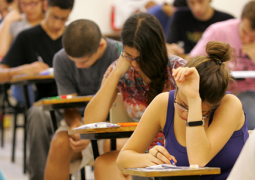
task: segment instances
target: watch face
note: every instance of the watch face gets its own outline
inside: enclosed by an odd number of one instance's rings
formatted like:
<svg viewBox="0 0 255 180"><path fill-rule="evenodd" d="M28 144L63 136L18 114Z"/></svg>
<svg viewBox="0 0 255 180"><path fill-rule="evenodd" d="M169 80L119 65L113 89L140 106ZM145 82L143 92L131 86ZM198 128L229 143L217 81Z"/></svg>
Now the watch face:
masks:
<svg viewBox="0 0 255 180"><path fill-rule="evenodd" d="M199 126L204 125L204 120L202 120L200 121L186 122L186 125L189 126Z"/></svg>

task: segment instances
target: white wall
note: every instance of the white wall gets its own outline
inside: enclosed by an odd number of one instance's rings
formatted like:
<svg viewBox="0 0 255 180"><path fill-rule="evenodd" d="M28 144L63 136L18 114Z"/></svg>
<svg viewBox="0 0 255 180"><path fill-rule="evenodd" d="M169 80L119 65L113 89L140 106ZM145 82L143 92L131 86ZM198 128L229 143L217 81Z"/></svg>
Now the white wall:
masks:
<svg viewBox="0 0 255 180"><path fill-rule="evenodd" d="M219 10L230 13L231 14L235 17L238 18L240 18L241 13L243 8L246 3L250 1L251 0L212 0L212 6L218 10Z"/></svg>
<svg viewBox="0 0 255 180"><path fill-rule="evenodd" d="M83 18L84 19L88 19L92 20L98 24L103 34L108 34L112 32L111 26L110 25L111 5L113 4L114 0L75 0L75 2L73 10L69 18L69 22L71 22L77 19Z"/></svg>
<svg viewBox="0 0 255 180"><path fill-rule="evenodd" d="M114 1L115 0L75 0L75 3L73 11L69 19L69 23L77 19L84 18L92 20L96 22L99 26L103 34L108 34L113 32L111 28L110 23L111 7ZM227 12L231 14L235 17L239 18L243 7L246 3L250 1L251 0L212 0L212 6L219 10ZM167 1L171 1L173 0L169 0Z"/></svg>

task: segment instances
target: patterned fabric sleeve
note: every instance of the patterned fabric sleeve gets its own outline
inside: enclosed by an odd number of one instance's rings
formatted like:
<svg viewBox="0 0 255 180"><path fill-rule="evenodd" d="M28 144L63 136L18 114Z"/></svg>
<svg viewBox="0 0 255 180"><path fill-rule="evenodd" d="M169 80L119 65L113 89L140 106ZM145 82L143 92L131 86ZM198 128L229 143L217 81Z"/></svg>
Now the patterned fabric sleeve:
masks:
<svg viewBox="0 0 255 180"><path fill-rule="evenodd" d="M172 67L172 69L177 69L178 67L182 67L188 62L186 60L178 56L174 55L170 55L169 58L170 64Z"/></svg>
<svg viewBox="0 0 255 180"><path fill-rule="evenodd" d="M104 76L104 78L108 78L108 77L116 66L118 61L119 60L115 60L108 68L105 73Z"/></svg>
<svg viewBox="0 0 255 180"><path fill-rule="evenodd" d="M175 55L170 55L172 56L169 56L170 69L170 73L171 72L169 76L170 76L171 84L172 82L173 87L175 87L175 81L172 75L172 69L177 69L179 67L183 67L187 62L186 60L180 57Z"/></svg>

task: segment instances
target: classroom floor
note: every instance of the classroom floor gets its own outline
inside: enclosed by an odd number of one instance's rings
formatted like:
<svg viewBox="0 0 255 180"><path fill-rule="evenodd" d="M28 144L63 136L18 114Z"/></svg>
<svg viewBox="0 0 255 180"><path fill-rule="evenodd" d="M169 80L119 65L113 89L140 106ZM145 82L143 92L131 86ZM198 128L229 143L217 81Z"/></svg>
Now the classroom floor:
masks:
<svg viewBox="0 0 255 180"><path fill-rule="evenodd" d="M6 129L5 128L4 147L0 147L0 167L6 178L6 180L28 180L28 172L27 174L23 174L23 129L18 129L17 134L16 146L15 161L13 164L11 161L12 139L13 128L12 127L12 118L10 118L11 120L10 127ZM92 170L91 166L86 166L86 180L94 180L94 174ZM78 180L80 179L79 175L81 174L77 173L72 177L72 180ZM18 119L18 122L22 124L23 119L21 115Z"/></svg>

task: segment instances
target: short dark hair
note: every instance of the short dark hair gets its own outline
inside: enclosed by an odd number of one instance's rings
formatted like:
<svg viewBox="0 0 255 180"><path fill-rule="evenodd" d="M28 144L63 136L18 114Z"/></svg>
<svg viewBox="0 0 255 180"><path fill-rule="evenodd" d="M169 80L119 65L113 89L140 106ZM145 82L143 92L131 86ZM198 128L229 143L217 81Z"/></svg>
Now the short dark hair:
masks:
<svg viewBox="0 0 255 180"><path fill-rule="evenodd" d="M73 22L67 26L64 32L62 40L63 46L67 54L72 57L79 58L81 57L90 56L96 52L99 46L102 36L101 32L97 24L93 21L84 19L80 19Z"/></svg>
<svg viewBox="0 0 255 180"><path fill-rule="evenodd" d="M7 3L10 4L14 1L12 0L6 0Z"/></svg>
<svg viewBox="0 0 255 180"><path fill-rule="evenodd" d="M245 5L245 6L242 12L241 18L243 19L246 18L250 21L250 26L252 30L255 30L255 1L253 0L249 2Z"/></svg>
<svg viewBox="0 0 255 180"><path fill-rule="evenodd" d="M74 4L74 0L47 0L48 2L48 6L52 7L55 6L60 8L61 9L72 9Z"/></svg>

